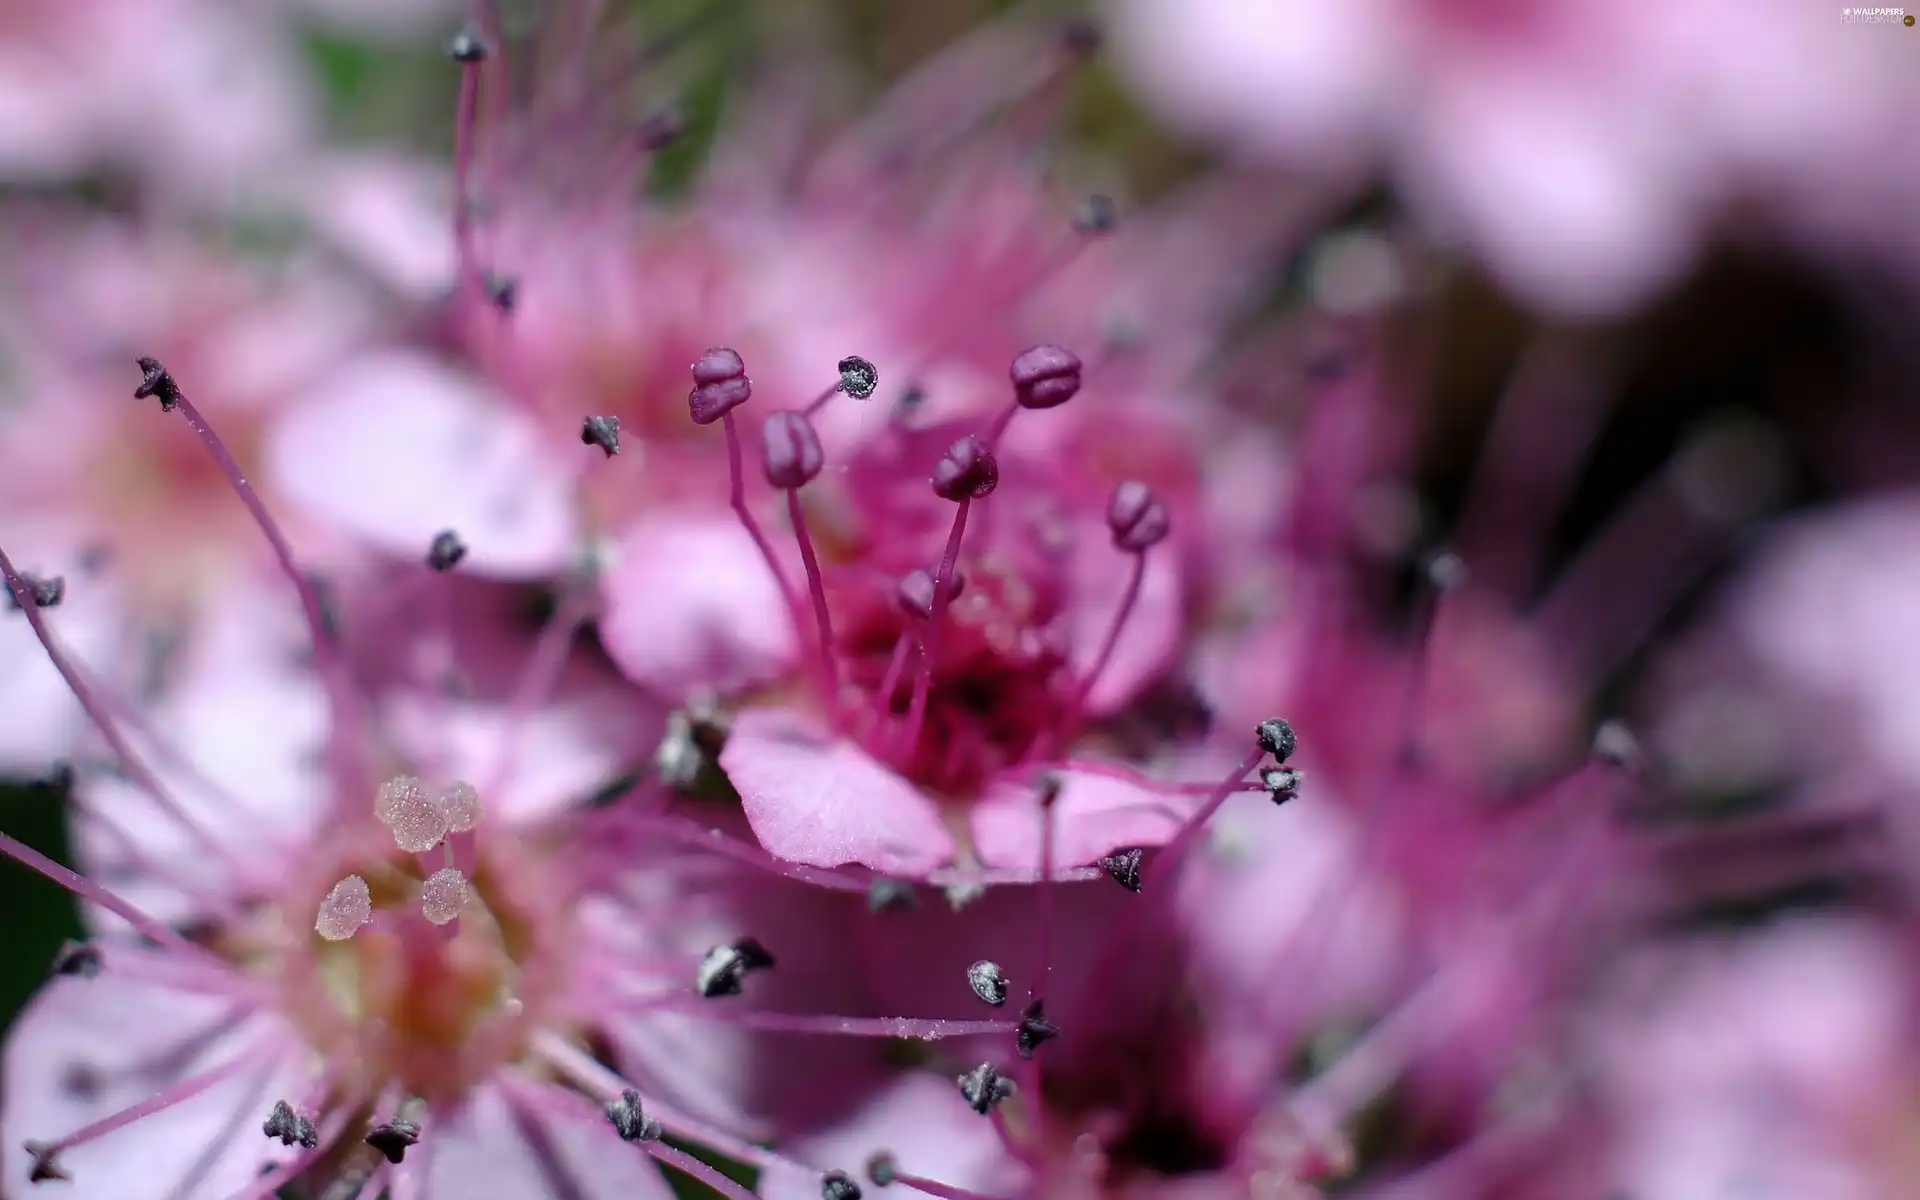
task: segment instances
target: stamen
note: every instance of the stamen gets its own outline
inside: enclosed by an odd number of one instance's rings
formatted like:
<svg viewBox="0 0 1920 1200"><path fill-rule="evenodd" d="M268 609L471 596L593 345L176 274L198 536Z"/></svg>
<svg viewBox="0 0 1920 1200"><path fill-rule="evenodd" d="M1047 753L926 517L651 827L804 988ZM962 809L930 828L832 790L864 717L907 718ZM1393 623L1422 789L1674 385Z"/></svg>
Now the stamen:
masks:
<svg viewBox="0 0 1920 1200"><path fill-rule="evenodd" d="M473 894L468 879L455 867L446 867L429 876L421 885L422 913L429 922L437 926L445 925L457 918L472 899Z"/></svg>
<svg viewBox="0 0 1920 1200"><path fill-rule="evenodd" d="M432 540L426 559L427 565L435 571L444 573L453 569L468 554L468 547L454 530L449 529L438 533Z"/></svg>
<svg viewBox="0 0 1920 1200"><path fill-rule="evenodd" d="M69 659L48 627L26 578L18 573L4 551L0 551L0 569L17 608L23 613L49 659L131 780L172 820L203 847L232 867L243 877L249 874L249 865L190 816L135 752L102 703L103 692L96 692L77 663Z"/></svg>
<svg viewBox="0 0 1920 1200"><path fill-rule="evenodd" d="M516 277L497 274L492 270L483 270L481 276L483 291L496 310L503 314L509 314L516 308L519 282Z"/></svg>
<svg viewBox="0 0 1920 1200"><path fill-rule="evenodd" d="M472 831L477 825L482 814L482 808L478 792L472 785L463 781L454 781L443 790L438 800L450 833L463 833Z"/></svg>
<svg viewBox="0 0 1920 1200"><path fill-rule="evenodd" d="M1001 1075L991 1062L982 1062L969 1071L956 1077L956 1081L969 1106L982 1116L986 1115L990 1109L1014 1094L1015 1086L1012 1080Z"/></svg>
<svg viewBox="0 0 1920 1200"><path fill-rule="evenodd" d="M418 779L410 776L398 776L382 785L375 798L375 816L390 828L396 847L411 853L424 853L439 845L449 830L448 814Z"/></svg>
<svg viewBox="0 0 1920 1200"><path fill-rule="evenodd" d="M1075 230L1083 234L1094 235L1110 232L1117 225L1118 217L1117 205L1111 197L1094 192L1083 199L1075 215L1073 223Z"/></svg>
<svg viewBox="0 0 1920 1200"><path fill-rule="evenodd" d="M840 390L855 399L862 400L869 399L877 388L879 380L877 369L871 361L859 356L848 356L838 361L837 368L841 376Z"/></svg>
<svg viewBox="0 0 1920 1200"><path fill-rule="evenodd" d="M380 1152L389 1164L400 1165L404 1160L407 1150L419 1142L421 1128L417 1123L397 1118L389 1122L374 1126L363 1138L364 1143Z"/></svg>
<svg viewBox="0 0 1920 1200"><path fill-rule="evenodd" d="M1142 887L1140 867L1143 855L1142 849L1138 847L1121 850L1098 860L1098 864L1114 881L1130 892L1138 893Z"/></svg>
<svg viewBox="0 0 1920 1200"><path fill-rule="evenodd" d="M823 701L832 709L838 706L839 678L831 621L815 547L808 529L798 490L818 476L824 465L824 453L812 424L804 414L782 410L771 415L763 427L763 465L770 485L786 492L789 516L805 567L816 622ZM843 360L843 378L847 362L866 360Z"/></svg>
<svg viewBox="0 0 1920 1200"><path fill-rule="evenodd" d="M1211 818L1230 796L1241 789L1247 775L1269 754L1281 762L1292 754L1297 744L1297 739L1290 725L1283 720L1270 719L1260 723L1256 731L1258 746L1227 778L1217 785L1146 869L1141 888L1147 889L1171 872Z"/></svg>
<svg viewBox="0 0 1920 1200"><path fill-rule="evenodd" d="M1045 344L1031 347L1017 355L1010 364L1009 375L1014 385L1017 405L1029 409L1045 409L1059 406L1072 398L1081 387L1082 362L1070 351L1057 345Z"/></svg>
<svg viewBox="0 0 1920 1200"><path fill-rule="evenodd" d="M932 574L922 568L915 568L902 577L896 589L896 602L901 612L911 618L930 619L933 611L934 581ZM956 566L951 577L946 582L946 598L949 603L964 593L967 580L965 572ZM883 688L882 697L888 694Z"/></svg>
<svg viewBox="0 0 1920 1200"><path fill-rule="evenodd" d="M665 1130L672 1132L675 1137L697 1141L715 1151L767 1171L782 1171L808 1175L822 1174L811 1167L735 1135L719 1127L679 1113L655 1100L650 1105ZM632 1087L623 1078L551 1031L534 1032L530 1049L545 1063L596 1100L606 1103L620 1096ZM659 1160L706 1181L706 1177L674 1160L663 1157ZM645 1144L650 1151L669 1149L662 1142ZM726 1179L727 1184L735 1189L739 1186Z"/></svg>
<svg viewBox="0 0 1920 1200"><path fill-rule="evenodd" d="M70 1178L55 1161L61 1152L105 1136L147 1117L186 1101L271 1057L271 1046L256 1046L223 1064L161 1091L147 1099L97 1121L51 1143L27 1142L25 1147L34 1158L33 1181Z"/></svg>
<svg viewBox="0 0 1920 1200"><path fill-rule="evenodd" d="M937 655L941 625L949 600L947 581L954 578L960 545L972 500L990 495L998 485L998 462L986 444L970 434L956 440L936 465L931 482L935 495L958 504L941 563L933 578L933 598L925 642L903 738L904 756L912 757L926 712Z"/></svg>
<svg viewBox="0 0 1920 1200"><path fill-rule="evenodd" d="M740 994L743 978L751 971L775 966L775 958L756 940L749 937L732 943L713 947L703 959L696 974L696 988L700 995L709 999Z"/></svg>
<svg viewBox="0 0 1920 1200"><path fill-rule="evenodd" d="M605 457L609 459L620 452L619 439L620 418L612 415L587 416L583 421L580 436L582 444L601 448Z"/></svg>
<svg viewBox="0 0 1920 1200"><path fill-rule="evenodd" d="M187 956L195 961L215 966L223 972L230 970L229 965L211 951L189 940L78 873L50 859L7 835L0 833L0 853L12 858L61 886L82 900L96 904L128 922L136 931L158 944Z"/></svg>
<svg viewBox="0 0 1920 1200"><path fill-rule="evenodd" d="M472 219L475 200L472 187L473 144L477 127L480 65L488 58L489 48L476 25L469 21L448 43L447 52L461 68L454 134L454 230L460 287L480 276L473 244Z"/></svg>
<svg viewBox="0 0 1920 1200"><path fill-rule="evenodd" d="M1034 1059L1034 1052L1037 1047L1057 1037L1060 1031L1057 1025L1045 1017L1043 1001L1036 999L1028 1004L1018 1024L1016 1042L1016 1052L1021 1059Z"/></svg>
<svg viewBox="0 0 1920 1200"><path fill-rule="evenodd" d="M935 1041L955 1037L1018 1033L1021 1023L1004 1020L964 1020L894 1017L858 1017L754 1011L716 1010L709 1006L693 1007L650 1005L648 1010L681 1013L718 1020L761 1031L814 1035L830 1035Z"/></svg>
<svg viewBox="0 0 1920 1200"><path fill-rule="evenodd" d="M363 877L352 873L336 883L322 901L316 919L315 930L323 938L330 941L339 941L349 939L372 918L371 891Z"/></svg>
<svg viewBox="0 0 1920 1200"><path fill-rule="evenodd" d="M605 1107L606 1115L622 1139L629 1142L638 1140L647 1141L659 1140L662 1131L659 1122L644 1113L639 1093L632 1089L626 1089L614 1100L607 1103Z"/></svg>
<svg viewBox="0 0 1920 1200"><path fill-rule="evenodd" d="M707 425L719 420L723 422L727 443L730 478L730 505L766 563L797 626L801 624L792 591L771 546L745 503L743 458L738 428L732 411L751 397L751 383L739 354L728 347L712 347L690 368L695 384L688 397L690 417L698 425Z"/></svg>
<svg viewBox="0 0 1920 1200"><path fill-rule="evenodd" d="M917 894L912 884L905 880L882 876L874 878L867 887L869 912L895 911L916 908L918 903Z"/></svg>
<svg viewBox="0 0 1920 1200"><path fill-rule="evenodd" d="M871 1156L866 1165L867 1177L879 1187L888 1187L896 1182L945 1200L993 1200L986 1195L900 1170L896 1157L889 1152L883 1151Z"/></svg>
<svg viewBox="0 0 1920 1200"><path fill-rule="evenodd" d="M862 1190L844 1171L832 1170L823 1175L821 1191L822 1200L861 1200Z"/></svg>
<svg viewBox="0 0 1920 1200"><path fill-rule="evenodd" d="M96 978L102 969L101 954L99 948L89 943L69 939L64 942L54 958L51 969L54 974L71 977Z"/></svg>
<svg viewBox="0 0 1920 1200"><path fill-rule="evenodd" d="M1267 791L1276 805L1282 804L1297 796L1303 779L1302 772L1296 768L1276 767L1262 770L1260 778L1262 787Z"/></svg>
<svg viewBox="0 0 1920 1200"><path fill-rule="evenodd" d="M968 982L974 993L986 1004L997 1008L1005 1004L1008 981L999 965L989 960L980 960L972 964L967 971Z"/></svg>
<svg viewBox="0 0 1920 1200"><path fill-rule="evenodd" d="M318 1145L318 1132L312 1120L297 1113L284 1099L276 1102L273 1110L262 1126L263 1131L269 1139L278 1139L283 1146L291 1146L297 1143L310 1149Z"/></svg>
<svg viewBox="0 0 1920 1200"><path fill-rule="evenodd" d="M24 595L37 608L57 607L64 599L65 581L62 576L43 577L22 571L19 576L25 584ZM22 596L10 588L7 595L8 607L16 612L23 609Z"/></svg>

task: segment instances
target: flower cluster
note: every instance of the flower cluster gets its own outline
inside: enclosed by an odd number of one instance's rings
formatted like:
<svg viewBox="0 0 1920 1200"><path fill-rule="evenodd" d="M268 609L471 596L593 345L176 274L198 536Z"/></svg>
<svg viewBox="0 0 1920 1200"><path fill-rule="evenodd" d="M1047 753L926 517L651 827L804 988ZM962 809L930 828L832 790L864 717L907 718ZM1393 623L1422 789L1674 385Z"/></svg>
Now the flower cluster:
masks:
<svg viewBox="0 0 1920 1200"><path fill-rule="evenodd" d="M1696 245L1750 217L1804 252L1830 251L1841 211L1777 170L1808 141L1880 196L1906 186L1872 164L1885 139L1785 46L1786 18L1756 14L1756 44L1807 108L1755 101L1684 18L1541 3L1362 5L1340 16L1117 1L1118 63L1152 104L1226 143L1223 158L1169 155L1137 113L1115 111L1097 28L1014 10L894 64L942 21L890 9L857 39L822 12L703 11L653 39L598 3L365 6L338 0L251 9L95 0L0 19L0 280L0 770L62 800L71 862L0 831L0 856L73 894L83 926L7 1033L0 1073L0 1192L109 1198L758 1197L800 1200L1514 1195L1887 1194L1916 1097L1903 1015L1920 992L1911 946L1908 500L1855 497L1907 470L1899 415L1853 399L1802 464L1772 429L1773 376L1750 410L1645 418L1665 325L1576 330L1549 321L1631 310L1691 269ZM320 132L300 45L351 113L367 78L428 79L454 113L444 168ZM156 96L49 83L38 63L76 56L98 83L138 44ZM1524 321L1445 274L1425 231L1548 321ZM242 33L251 51L212 123L199 94ZM1864 95L1900 95L1877 50L1851 49ZM1849 509L1768 527L1774 506L1836 495ZM433 25L437 77L406 48Z"/></svg>

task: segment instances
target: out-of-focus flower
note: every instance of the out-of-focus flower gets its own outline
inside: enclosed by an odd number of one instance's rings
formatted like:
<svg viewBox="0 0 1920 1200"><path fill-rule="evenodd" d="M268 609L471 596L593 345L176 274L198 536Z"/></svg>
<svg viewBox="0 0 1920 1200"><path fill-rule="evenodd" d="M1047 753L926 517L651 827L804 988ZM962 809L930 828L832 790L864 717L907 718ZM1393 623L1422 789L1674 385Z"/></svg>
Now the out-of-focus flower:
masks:
<svg viewBox="0 0 1920 1200"><path fill-rule="evenodd" d="M291 162L310 137L314 104L290 28L275 5L235 6L199 0L19 0L0 19L0 176L20 180L63 180L91 171L128 171L178 196L227 204Z"/></svg>
<svg viewBox="0 0 1920 1200"><path fill-rule="evenodd" d="M1463 242L1523 299L1575 316L1628 308L1680 274L1714 227L1739 209L1798 234L1817 222L1830 240L1845 224L1832 218L1835 192L1870 195L1885 207L1911 196L1911 176L1901 166L1912 140L1896 117L1913 84L1899 27L1850 25L1832 7L1776 6L1760 11L1728 1L1675 7L1650 0L1595 6L1551 0L1375 0L1338 6L1291 0L1122 0L1114 6L1119 47L1150 98L1183 123L1308 170L1337 173L1383 167L1444 238Z"/></svg>
<svg viewBox="0 0 1920 1200"><path fill-rule="evenodd" d="M302 255L277 266L240 260L178 233L139 234L110 220L81 221L44 211L10 210L6 218L16 237L0 314L8 371L0 386L0 527L24 570L70 584L66 599L50 618L125 689L165 689L167 656L192 642L199 624L263 555L264 547L220 470L181 422L159 419L151 399L135 401L127 379L136 355L153 354L193 382L194 394L224 414L229 446L244 471L257 469L259 432L291 394L329 373L340 354L371 328L372 310L362 291ZM0 691L15 715L0 732L0 766L18 771L72 753L84 722L23 623L8 621L0 632ZM255 480L271 495L271 478Z"/></svg>

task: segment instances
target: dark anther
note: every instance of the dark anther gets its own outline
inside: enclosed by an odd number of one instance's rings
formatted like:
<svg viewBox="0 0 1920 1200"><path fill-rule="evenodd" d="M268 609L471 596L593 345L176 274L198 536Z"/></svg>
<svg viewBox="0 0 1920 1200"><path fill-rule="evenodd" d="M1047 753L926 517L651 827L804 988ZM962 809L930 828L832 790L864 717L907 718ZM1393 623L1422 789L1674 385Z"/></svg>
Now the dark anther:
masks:
<svg viewBox="0 0 1920 1200"><path fill-rule="evenodd" d="M1060 1031L1057 1025L1045 1017L1042 1000L1034 1000L1024 1010L1016 1034L1016 1051L1022 1059L1030 1059L1037 1047L1057 1037Z"/></svg>
<svg viewBox="0 0 1920 1200"><path fill-rule="evenodd" d="M618 416L590 416L584 419L580 436L583 444L601 448L606 458L610 458L619 452L619 430L620 422Z"/></svg>
<svg viewBox="0 0 1920 1200"><path fill-rule="evenodd" d="M1139 848L1128 848L1099 859L1098 863L1113 880L1128 891L1138 893L1141 889L1141 866L1143 851Z"/></svg>
<svg viewBox="0 0 1920 1200"><path fill-rule="evenodd" d="M676 105L670 105L643 118L635 130L635 140L640 150L647 152L657 152L674 144L684 137L688 129L688 123L685 111Z"/></svg>
<svg viewBox="0 0 1920 1200"><path fill-rule="evenodd" d="M469 23L461 28L447 44L447 52L452 59L462 64L477 64L485 61L490 52L476 25Z"/></svg>
<svg viewBox="0 0 1920 1200"><path fill-rule="evenodd" d="M1271 718L1260 722L1256 731L1257 743L1279 763L1285 763L1297 749L1297 738L1290 724L1283 719Z"/></svg>
<svg viewBox="0 0 1920 1200"><path fill-rule="evenodd" d="M468 548L455 531L449 529L436 534L431 543L425 562L434 570L440 572L449 571L467 555Z"/></svg>
<svg viewBox="0 0 1920 1200"><path fill-rule="evenodd" d="M1045 409L1060 405L1072 398L1080 388L1082 363L1071 351L1057 345L1043 344L1024 350L1012 360L1009 372L1019 405L1031 409Z"/></svg>
<svg viewBox="0 0 1920 1200"><path fill-rule="evenodd" d="M1070 53L1081 55L1090 55L1099 51L1103 43L1103 36L1099 28L1086 18L1076 18L1065 24L1060 33L1062 47Z"/></svg>
<svg viewBox="0 0 1920 1200"><path fill-rule="evenodd" d="M1107 233L1116 226L1118 217L1116 204L1112 198L1102 194L1094 193L1084 198L1075 214L1074 226L1077 231L1089 234Z"/></svg>
<svg viewBox="0 0 1920 1200"><path fill-rule="evenodd" d="M956 1077L960 1090L970 1106L979 1114L986 1115L992 1107L1014 1094L1013 1081L1000 1075L990 1062L983 1062L966 1073Z"/></svg>
<svg viewBox="0 0 1920 1200"><path fill-rule="evenodd" d="M1301 771L1295 768L1283 767L1265 768L1261 773L1261 782L1275 804L1281 804L1297 796L1303 777Z"/></svg>
<svg viewBox="0 0 1920 1200"><path fill-rule="evenodd" d="M57 1150L52 1144L28 1140L23 1146L33 1159L28 1182L36 1184L48 1181L71 1182L72 1176L55 1161Z"/></svg>
<svg viewBox="0 0 1920 1200"><path fill-rule="evenodd" d="M374 1127L364 1137L365 1143L380 1152L390 1164L398 1165L403 1162L407 1149L418 1142L420 1129L414 1122L397 1119Z"/></svg>
<svg viewBox="0 0 1920 1200"><path fill-rule="evenodd" d="M484 292L491 303L502 313L511 313L516 307L519 283L515 277L498 275L490 271L483 275L482 284Z"/></svg>
<svg viewBox="0 0 1920 1200"><path fill-rule="evenodd" d="M312 1121L304 1116L297 1114L285 1100L279 1100L268 1117L261 1127L268 1138L277 1139L285 1146L297 1144L310 1149L317 1146L317 1131Z"/></svg>
<svg viewBox="0 0 1920 1200"><path fill-rule="evenodd" d="M341 617L337 594L331 581L316 572L308 571L305 575L306 581L314 596L322 628L328 636L338 638L341 626Z"/></svg>
<svg viewBox="0 0 1920 1200"><path fill-rule="evenodd" d="M1626 724L1618 719L1604 722L1595 732L1592 749L1594 757L1600 761L1615 768L1626 769L1637 767L1642 760L1642 751L1638 740Z"/></svg>
<svg viewBox="0 0 1920 1200"><path fill-rule="evenodd" d="M143 373L142 381L134 394L134 399L158 398L163 411L171 411L181 397L177 384L163 365L155 358L143 356L135 360Z"/></svg>
<svg viewBox="0 0 1920 1200"><path fill-rule="evenodd" d="M870 361L860 356L849 356L839 360L837 366L840 376L840 388L846 394L856 399L869 399L877 388L879 379L876 366Z"/></svg>
<svg viewBox="0 0 1920 1200"><path fill-rule="evenodd" d="M931 480L934 493L944 499L957 502L968 497L981 498L991 494L997 486L998 478L997 462L993 454L979 438L969 434L956 439L936 465Z"/></svg>
<svg viewBox="0 0 1920 1200"><path fill-rule="evenodd" d="M1427 583L1433 590L1442 592L1454 589L1467 581L1468 570L1464 560L1455 552L1441 548L1427 555L1422 566Z"/></svg>
<svg viewBox="0 0 1920 1200"><path fill-rule="evenodd" d="M1141 553L1164 540L1170 532L1170 518L1168 512L1151 487L1140 481L1129 480L1118 484L1111 495L1105 519L1116 547L1130 553Z"/></svg>
<svg viewBox="0 0 1920 1200"><path fill-rule="evenodd" d="M868 907L870 912L894 911L917 907L917 893L909 881L882 876L871 880L868 891Z"/></svg>
<svg viewBox="0 0 1920 1200"><path fill-rule="evenodd" d="M19 572L20 580L35 607L41 609L59 606L64 598L65 582L62 576L41 577L25 572ZM9 587L5 592L9 608L18 612L21 607L18 595Z"/></svg>
<svg viewBox="0 0 1920 1200"><path fill-rule="evenodd" d="M635 1091L628 1088L619 1097L606 1105L605 1112L621 1138L627 1142L659 1140L662 1132L659 1122L643 1112L640 1095Z"/></svg>
<svg viewBox="0 0 1920 1200"><path fill-rule="evenodd" d="M903 414L910 413L918 409L925 403L927 396L926 390L918 384L910 384L901 394L896 403L898 411Z"/></svg>
<svg viewBox="0 0 1920 1200"><path fill-rule="evenodd" d="M744 363L736 351L722 346L708 349L692 366L691 371L695 385L689 393L688 400L691 419L698 425L711 424L751 397L751 382L745 373Z"/></svg>
<svg viewBox="0 0 1920 1200"><path fill-rule="evenodd" d="M897 1175L898 1165L896 1158L890 1153L883 1151L871 1155L866 1164L866 1173L871 1182L880 1187L890 1186Z"/></svg>
<svg viewBox="0 0 1920 1200"><path fill-rule="evenodd" d="M97 947L89 943L69 939L63 942L52 963L52 971L57 975L90 978L97 977L102 969L101 953Z"/></svg>
<svg viewBox="0 0 1920 1200"><path fill-rule="evenodd" d="M917 568L901 579L896 592L897 603L905 615L924 619L931 617L934 595L934 580L931 572ZM946 583L946 598L950 603L963 592L966 581L964 573L956 566Z"/></svg>
<svg viewBox="0 0 1920 1200"><path fill-rule="evenodd" d="M775 965L774 957L754 938L744 938L732 944L713 947L702 960L696 975L696 986L702 996L708 998L740 994L743 977L752 970L769 968Z"/></svg>
<svg viewBox="0 0 1920 1200"><path fill-rule="evenodd" d="M998 964L988 960L981 960L973 963L967 970L968 983L978 998L990 1006L999 1007L1005 1003L1007 992L1007 980Z"/></svg>
<svg viewBox="0 0 1920 1200"><path fill-rule="evenodd" d="M821 1192L823 1200L860 1200L862 1190L844 1171L832 1170L823 1174Z"/></svg>
<svg viewBox="0 0 1920 1200"><path fill-rule="evenodd" d="M763 463L767 480L776 489L797 489L817 477L824 464L823 448L810 421L802 412L783 410L771 414L762 428Z"/></svg>

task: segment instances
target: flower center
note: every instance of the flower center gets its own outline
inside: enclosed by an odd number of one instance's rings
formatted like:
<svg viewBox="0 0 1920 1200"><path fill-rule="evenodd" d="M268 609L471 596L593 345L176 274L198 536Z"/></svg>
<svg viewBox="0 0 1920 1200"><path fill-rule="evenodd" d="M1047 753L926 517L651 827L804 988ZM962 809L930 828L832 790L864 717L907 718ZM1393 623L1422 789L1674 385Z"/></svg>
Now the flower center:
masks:
<svg viewBox="0 0 1920 1200"><path fill-rule="evenodd" d="M289 1013L339 1074L335 1085L372 1094L393 1086L431 1102L458 1097L503 1063L519 1059L537 1022L550 1015L565 975L558 960L566 916L535 855L508 834L477 841L470 832L478 816L477 801L464 828L446 829L447 796L473 795L461 784L433 797L408 776L381 788L383 806L396 790L407 795L399 807L381 811L388 828L363 827L306 881L285 917L295 936L279 971Z"/></svg>

